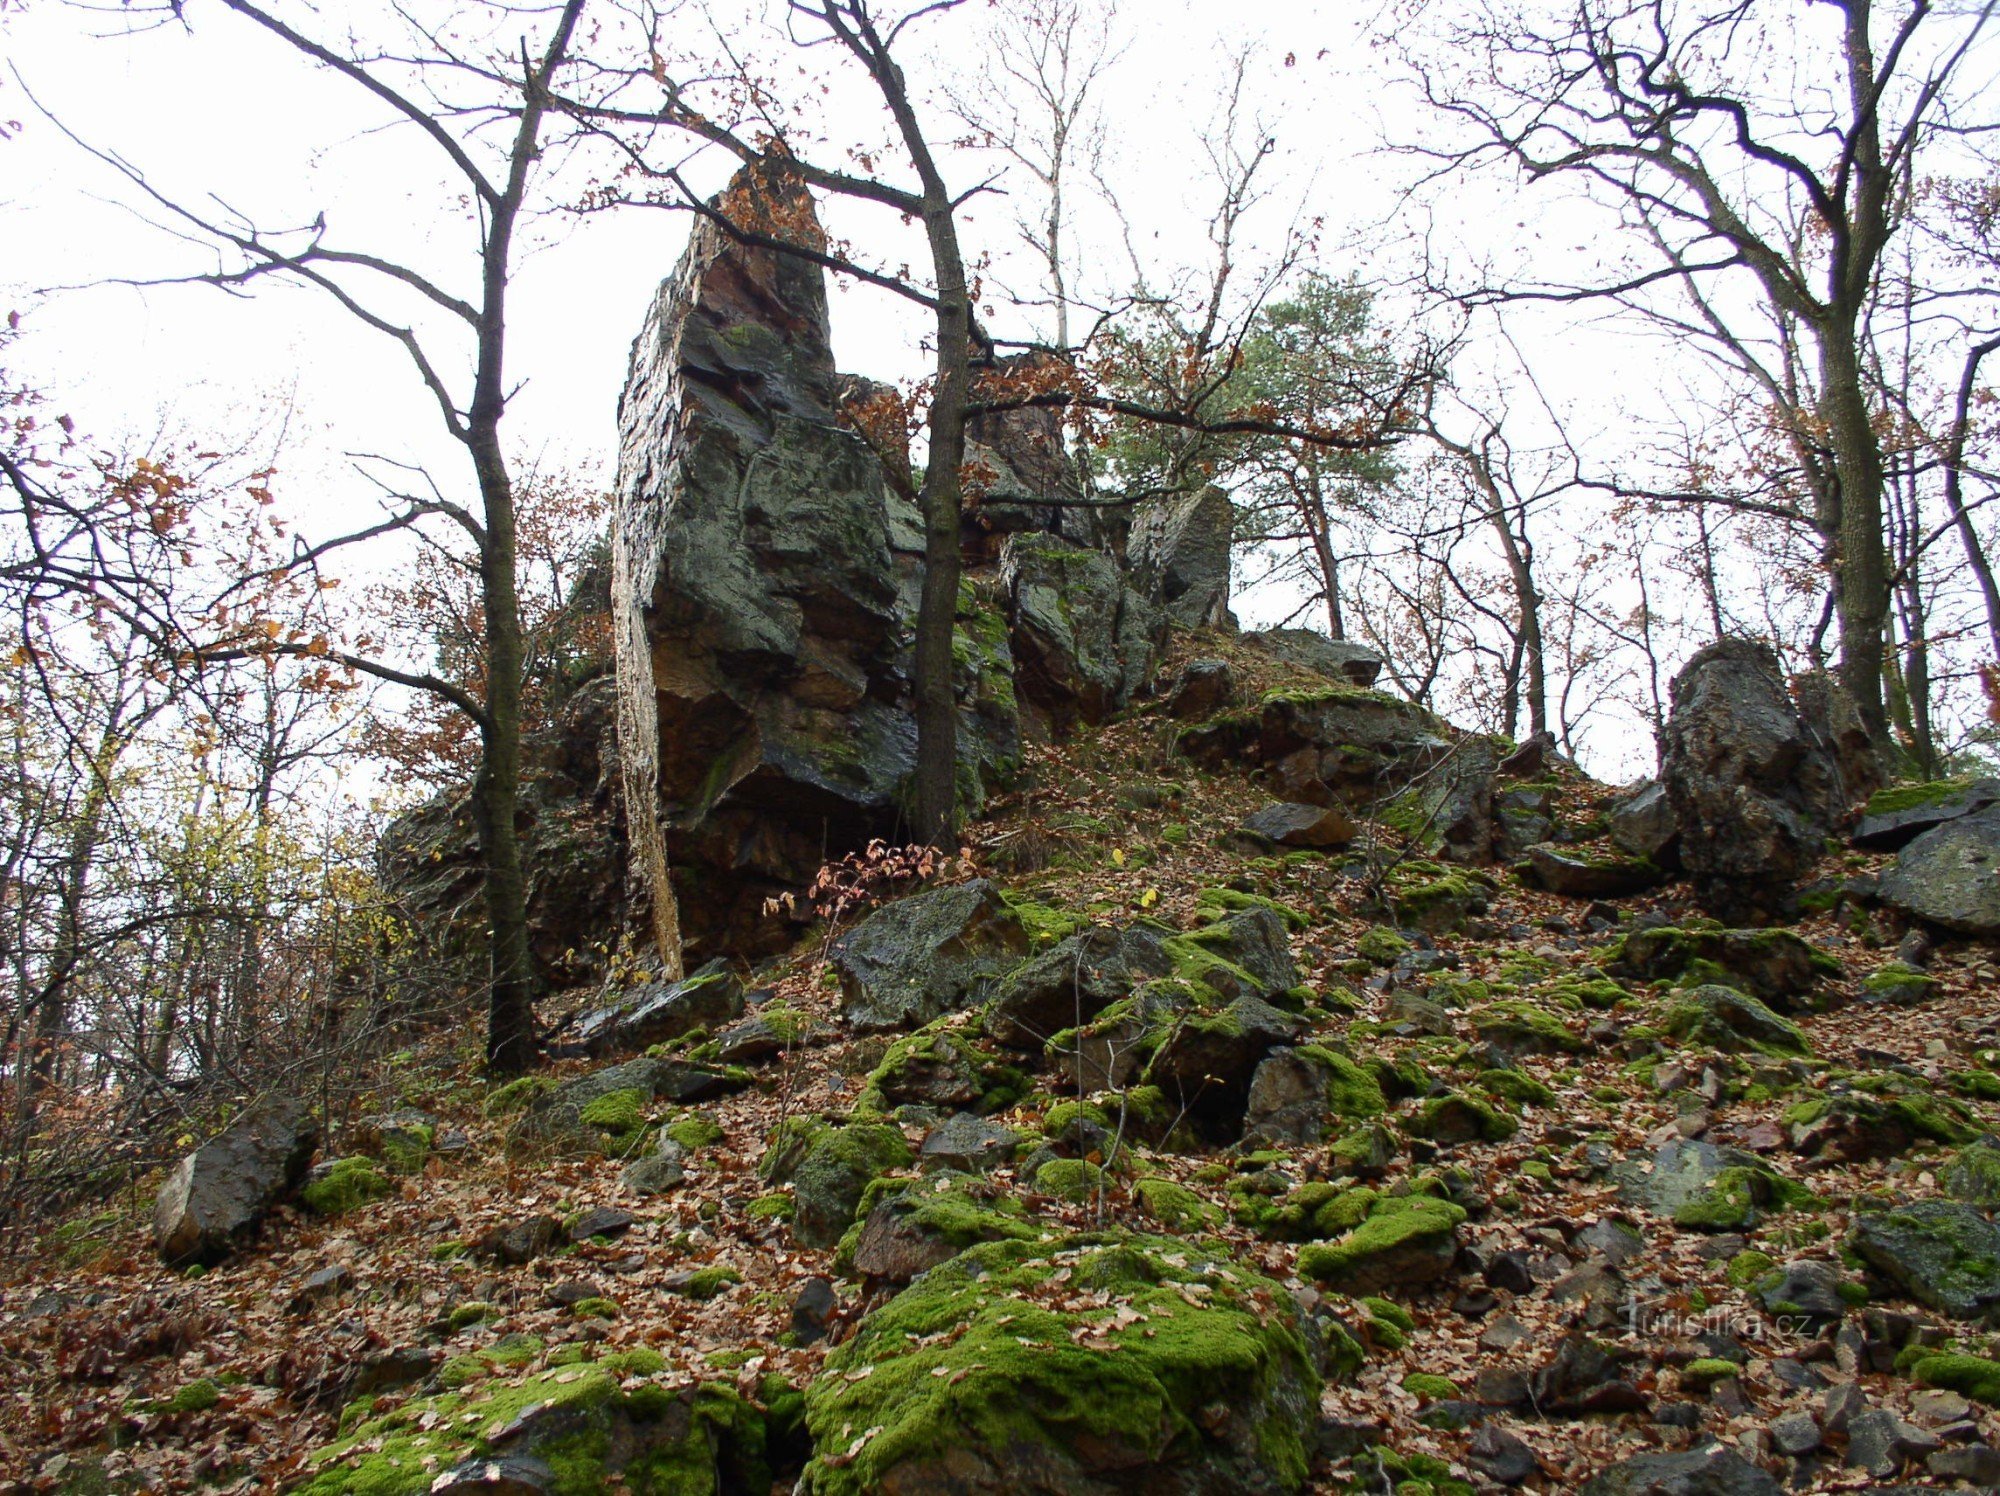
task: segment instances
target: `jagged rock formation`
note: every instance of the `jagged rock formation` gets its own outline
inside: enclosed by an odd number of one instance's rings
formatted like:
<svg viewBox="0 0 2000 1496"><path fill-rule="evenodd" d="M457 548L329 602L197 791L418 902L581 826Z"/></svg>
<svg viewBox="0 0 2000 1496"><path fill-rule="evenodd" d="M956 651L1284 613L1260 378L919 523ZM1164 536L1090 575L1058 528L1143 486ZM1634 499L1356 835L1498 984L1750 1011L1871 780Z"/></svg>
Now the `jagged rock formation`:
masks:
<svg viewBox="0 0 2000 1496"><path fill-rule="evenodd" d="M767 897L801 887L828 858L897 832L917 747L912 703L914 625L921 579L921 530L915 504L895 492L874 449L842 420L844 395L861 386L835 373L822 270L792 255L740 245L706 223L653 303L636 344L620 414L621 446L613 582L622 735L638 882L652 889L672 866L691 936L716 948L754 952L783 936L762 911ZM1128 581L1116 551L1120 526L1081 504L1055 412L1032 410L982 415L972 423L966 545L970 564L958 625L961 784L973 806L1015 770L1023 731L1044 736L1116 711L1146 679L1160 631L1158 609ZM822 240L810 195L795 179L746 169L724 194L728 211L811 245Z"/></svg>
<svg viewBox="0 0 2000 1496"><path fill-rule="evenodd" d="M1800 874L1817 860L1842 811L1840 768L1799 715L1769 645L1727 638L1700 650L1674 680L1662 779L1680 831L1680 858L1704 903L1725 919L1772 913L1781 907Z"/></svg>

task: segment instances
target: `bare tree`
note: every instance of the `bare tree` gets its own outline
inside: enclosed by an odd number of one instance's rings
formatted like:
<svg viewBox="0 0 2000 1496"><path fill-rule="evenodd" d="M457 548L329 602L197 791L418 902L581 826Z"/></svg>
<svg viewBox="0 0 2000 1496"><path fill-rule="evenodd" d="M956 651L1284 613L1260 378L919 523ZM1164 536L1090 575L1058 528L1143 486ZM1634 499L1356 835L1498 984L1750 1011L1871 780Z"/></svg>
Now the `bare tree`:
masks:
<svg viewBox="0 0 2000 1496"><path fill-rule="evenodd" d="M484 690L481 697L438 675L401 669L362 652L333 651L353 669L448 700L478 725L481 748L474 795L492 951L486 1059L495 1072L517 1071L531 1063L537 1048L534 1020L536 979L527 931L526 880L516 822L521 752L521 694L525 657L516 586L515 498L502 432L509 392L507 366L508 300L519 229L537 183L554 86L569 61L584 0L528 11L498 3L468 5L460 17L476 35L508 28L489 54L466 53L451 27L429 27L407 16L411 53L346 40L326 43L292 22L281 7L243 0L188 5L176 0L167 7L132 7L147 25L170 19L193 27L207 9L227 11L259 28L296 60L345 80L390 124L406 131L458 182L470 206L470 286L457 292L407 262L338 240L323 213L302 229L274 229L222 207L197 207L171 196L120 155L85 147L123 177L135 200L158 215L161 228L214 249L216 267L180 277L148 277L139 284L197 283L240 294L269 281L291 282L318 292L402 357L434 404L445 432L463 449L478 505L460 504L438 489L402 498L384 523L316 545L301 545L278 566L285 573L311 572L331 552L436 517L457 525L477 550L483 610ZM243 652L236 642L193 640L195 656L219 660ZM518 21L542 32L534 50L513 29ZM431 335L418 318L440 316L452 333Z"/></svg>
<svg viewBox="0 0 2000 1496"><path fill-rule="evenodd" d="M1964 61L1992 18L1992 4L1946 13L1923 0L1886 7L1850 0L1800 13L1756 0L1585 0L1560 14L1486 0L1445 20L1441 34L1405 32L1405 53L1430 105L1467 132L1460 142L1422 148L1443 178L1488 163L1505 163L1529 182L1568 179L1614 209L1635 252L1597 275L1526 276L1474 293L1490 301L1620 302L1703 342L1736 374L1753 382L1783 421L1829 572L1840 643L1839 675L1873 735L1886 742L1883 630L1890 599L1884 508L1884 459L1863 368L1864 323L1888 245L1905 226L1895 190L1933 139L1954 125Z"/></svg>

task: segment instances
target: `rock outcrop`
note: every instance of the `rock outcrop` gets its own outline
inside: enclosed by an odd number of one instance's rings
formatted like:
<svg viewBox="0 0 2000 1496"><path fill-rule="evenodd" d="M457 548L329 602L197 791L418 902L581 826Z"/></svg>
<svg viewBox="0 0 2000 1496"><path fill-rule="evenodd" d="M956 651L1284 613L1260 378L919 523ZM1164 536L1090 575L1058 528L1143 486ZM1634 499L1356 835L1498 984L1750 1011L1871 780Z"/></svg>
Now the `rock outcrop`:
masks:
<svg viewBox="0 0 2000 1496"><path fill-rule="evenodd" d="M153 1216L154 1241L162 1257L174 1266L215 1263L231 1254L241 1239L256 1228L270 1208L301 1184L320 1134L307 1103L291 1097L272 1097L255 1104L217 1136L182 1159L168 1175L157 1196Z"/></svg>
<svg viewBox="0 0 2000 1496"><path fill-rule="evenodd" d="M1908 843L1881 881L1881 898L1892 907L1950 931L1978 937L2000 936L2000 804L1939 824Z"/></svg>
<svg viewBox="0 0 2000 1496"><path fill-rule="evenodd" d="M1766 915L1780 910L1798 878L1819 856L1843 809L1839 765L1815 738L1790 698L1775 655L1766 644L1727 638L1699 651L1674 680L1662 779L1680 832L1679 857L1705 906L1725 918Z"/></svg>
<svg viewBox="0 0 2000 1496"><path fill-rule="evenodd" d="M1213 487L1194 494L1163 497L1147 504L1134 521L1128 548L1132 569L1142 589L1159 603L1168 621L1175 629L1234 628L1235 619L1228 609L1235 510L1227 494Z"/></svg>
<svg viewBox="0 0 2000 1496"><path fill-rule="evenodd" d="M766 951L787 938L765 901L805 885L825 861L879 837L898 842L915 759L914 630L923 573L920 517L848 416L870 387L835 371L822 269L801 257L739 243L705 222L653 302L636 342L620 412L621 450L611 572L625 793L639 908L673 871L688 935L740 954ZM1121 708L1148 676L1161 629L1160 599L1179 611L1227 606L1227 526L1216 601L1212 502L1150 526L1137 587L1121 562L1122 523L1079 503L1080 490L1054 411L985 413L971 422L964 541L968 566L955 637L961 791L972 808L1018 768L1022 732L1048 737ZM809 248L825 242L804 183L770 169L745 169L721 199L726 212Z"/></svg>

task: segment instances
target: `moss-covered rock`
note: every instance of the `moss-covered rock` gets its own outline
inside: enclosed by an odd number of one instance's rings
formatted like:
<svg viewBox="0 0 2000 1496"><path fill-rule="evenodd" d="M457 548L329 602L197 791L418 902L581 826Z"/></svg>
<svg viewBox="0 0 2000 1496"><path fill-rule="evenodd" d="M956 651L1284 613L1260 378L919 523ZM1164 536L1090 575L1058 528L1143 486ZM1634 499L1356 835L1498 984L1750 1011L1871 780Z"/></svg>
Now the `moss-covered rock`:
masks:
<svg viewBox="0 0 2000 1496"><path fill-rule="evenodd" d="M1709 984L1693 988L1671 1005L1658 1024L1664 1033L1685 1043L1727 1052L1754 1052L1777 1058L1811 1056L1811 1045L1804 1031L1756 998L1728 986Z"/></svg>
<svg viewBox="0 0 2000 1496"><path fill-rule="evenodd" d="M1214 1262L1182 1241L1142 1237L1075 1237L1053 1246L1014 1241L977 1246L931 1271L863 1322L807 1393L807 1419L816 1449L801 1489L813 1496L853 1496L889 1490L1093 1490L1104 1481L1231 1495L1300 1490L1307 1475L1307 1439L1317 1416L1317 1380L1282 1288L1238 1263Z"/></svg>
<svg viewBox="0 0 2000 1496"><path fill-rule="evenodd" d="M1369 1294L1387 1288L1418 1287L1447 1274L1456 1255L1459 1225L1467 1215L1457 1204L1427 1196L1413 1195L1401 1197L1377 1197L1370 1202L1367 1217L1338 1241L1307 1246L1299 1253L1298 1272L1351 1295Z"/></svg>
<svg viewBox="0 0 2000 1496"><path fill-rule="evenodd" d="M1508 999L1487 1004L1472 1015L1473 1026L1480 1039L1501 1053L1509 1055L1575 1053L1583 1048L1582 1042L1554 1012L1527 1000Z"/></svg>
<svg viewBox="0 0 2000 1496"><path fill-rule="evenodd" d="M351 1156L336 1160L315 1170L301 1192L302 1202L316 1214L324 1216L340 1215L356 1209L391 1192L395 1185L379 1171L375 1160L364 1156Z"/></svg>
<svg viewBox="0 0 2000 1496"><path fill-rule="evenodd" d="M914 1180L882 1179L870 1187L856 1225L843 1237L835 1259L839 1269L873 1280L903 1283L982 1241L1043 1240L1051 1234L1013 1195L974 1175L945 1171Z"/></svg>
<svg viewBox="0 0 2000 1496"><path fill-rule="evenodd" d="M1177 1232L1196 1232L1210 1230L1221 1224L1222 1212L1193 1191L1171 1180L1155 1177L1140 1179L1133 1187L1133 1195L1143 1213L1169 1230Z"/></svg>
<svg viewBox="0 0 2000 1496"><path fill-rule="evenodd" d="M1518 1106L1550 1106L1556 1102L1555 1093L1547 1086L1524 1072L1512 1069L1490 1069L1481 1072L1476 1080L1477 1086L1491 1096Z"/></svg>
<svg viewBox="0 0 2000 1496"><path fill-rule="evenodd" d="M1788 929L1661 928L1629 932L1605 952L1605 970L1612 976L1644 981L1674 981L1691 987L1711 982L1737 987L1787 1011L1796 1007L1825 980L1841 978L1841 963Z"/></svg>
<svg viewBox="0 0 2000 1496"><path fill-rule="evenodd" d="M1814 1097L1786 1109L1781 1118L1797 1151L1832 1161L1850 1162L1900 1156L1921 1141L1960 1145L1971 1141L1975 1135L1960 1104L1950 1098L1914 1091L1877 1097L1855 1090Z"/></svg>
<svg viewBox="0 0 2000 1496"><path fill-rule="evenodd" d="M1917 1360L1912 1372L1913 1377L1920 1385L1953 1391L1989 1406L2000 1406L2000 1361L1966 1354L1932 1354Z"/></svg>
<svg viewBox="0 0 2000 1496"><path fill-rule="evenodd" d="M1940 1182L1950 1198L1987 1210L2000 1209L2000 1140L1989 1136L1967 1145L1941 1173Z"/></svg>
<svg viewBox="0 0 2000 1496"><path fill-rule="evenodd" d="M486 1376L437 1395L407 1402L385 1415L361 1421L308 1460L309 1477L295 1489L302 1496L423 1496L444 1483L447 1473L476 1460L531 1461L547 1474L536 1477L553 1496L591 1496L617 1485L637 1496L720 1496L769 1486L763 1415L725 1383L674 1391L649 1381L626 1386L626 1376L646 1374L613 1355L512 1380Z"/></svg>
<svg viewBox="0 0 2000 1496"><path fill-rule="evenodd" d="M804 1154L792 1176L794 1187L794 1229L802 1243L819 1247L833 1247L852 1224L867 1186L881 1175L912 1165L915 1156L899 1128L884 1124L856 1123L821 1131Z"/></svg>
<svg viewBox="0 0 2000 1496"><path fill-rule="evenodd" d="M1388 926L1377 925L1364 932L1357 944L1357 951L1361 958L1377 966L1390 966L1411 948L1410 942Z"/></svg>
<svg viewBox="0 0 2000 1496"><path fill-rule="evenodd" d="M1963 1203L1929 1200L1887 1211L1861 1214L1848 1244L1861 1260L1921 1304L1960 1319L1980 1318L2000 1304L2000 1228L1981 1212Z"/></svg>
<svg viewBox="0 0 2000 1496"><path fill-rule="evenodd" d="M1499 1142L1513 1136L1520 1126L1517 1120L1480 1098L1461 1091L1453 1090L1426 1100L1417 1113L1406 1125L1409 1133L1449 1146L1475 1142Z"/></svg>
<svg viewBox="0 0 2000 1496"><path fill-rule="evenodd" d="M1029 1090L1027 1074L983 1043L975 1029L950 1016L890 1045L856 1103L856 1115L879 1118L901 1105L912 1104L985 1115L1011 1105Z"/></svg>
<svg viewBox="0 0 2000 1496"><path fill-rule="evenodd" d="M1723 1168L1704 1188L1680 1204L1672 1213L1673 1222L1684 1229L1711 1231L1741 1231L1769 1215L1819 1204L1811 1192L1765 1166L1754 1164Z"/></svg>
<svg viewBox="0 0 2000 1496"><path fill-rule="evenodd" d="M1896 1006L1909 1006L1928 1000L1937 990L1937 980L1909 964L1899 961L1889 961L1865 977L1861 984L1862 998L1867 1001Z"/></svg>

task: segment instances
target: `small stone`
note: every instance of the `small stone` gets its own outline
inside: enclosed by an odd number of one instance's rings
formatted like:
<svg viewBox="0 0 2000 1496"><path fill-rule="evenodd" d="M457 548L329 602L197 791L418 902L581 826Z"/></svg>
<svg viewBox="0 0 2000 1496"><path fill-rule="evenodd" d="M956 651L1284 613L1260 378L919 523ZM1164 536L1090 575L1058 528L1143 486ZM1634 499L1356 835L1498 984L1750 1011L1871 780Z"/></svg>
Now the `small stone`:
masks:
<svg viewBox="0 0 2000 1496"><path fill-rule="evenodd" d="M1977 1443L1949 1449L1940 1449L1929 1454L1925 1466L1931 1474L1942 1479L1963 1481L1978 1486L2000 1485L2000 1451L1985 1443Z"/></svg>
<svg viewBox="0 0 2000 1496"><path fill-rule="evenodd" d="M664 1194L685 1180L684 1151L680 1144L669 1139L663 1141L657 1152L627 1165L621 1173L621 1183L634 1193L643 1196Z"/></svg>
<svg viewBox="0 0 2000 1496"><path fill-rule="evenodd" d="M1857 1383L1845 1382L1830 1388L1822 1404L1822 1421L1825 1429L1832 1433L1846 1432L1853 1418L1867 1410L1868 1406L1866 1395Z"/></svg>
<svg viewBox="0 0 2000 1496"><path fill-rule="evenodd" d="M559 1222L547 1215L537 1215L492 1228L474 1242L471 1249L474 1256L491 1258L510 1266L522 1265L552 1249L564 1234Z"/></svg>
<svg viewBox="0 0 2000 1496"><path fill-rule="evenodd" d="M1479 1347L1485 1351L1499 1352L1511 1349L1528 1337L1529 1331L1519 1320L1509 1313L1496 1319L1483 1330L1478 1340Z"/></svg>
<svg viewBox="0 0 2000 1496"><path fill-rule="evenodd" d="M336 1264L316 1271L308 1277L290 1301L289 1308L293 1314L302 1314L318 1303L351 1289L355 1282L354 1274L345 1266Z"/></svg>
<svg viewBox="0 0 2000 1496"><path fill-rule="evenodd" d="M1848 1427L1847 1467L1861 1469L1880 1478L1893 1475L1901 1466L1908 1452L1907 1436L1915 1432L1892 1412L1886 1409L1871 1409L1853 1416Z"/></svg>
<svg viewBox="0 0 2000 1496"><path fill-rule="evenodd" d="M1491 1423L1479 1427L1468 1444L1466 1456L1467 1463L1490 1479L1507 1486L1518 1485L1539 1471L1539 1461L1532 1448L1517 1436Z"/></svg>
<svg viewBox="0 0 2000 1496"><path fill-rule="evenodd" d="M1276 803L1257 811L1243 821L1241 831L1256 840L1294 848L1315 849L1345 846L1355 838L1356 824L1344 811L1337 808L1295 803Z"/></svg>
<svg viewBox="0 0 2000 1496"><path fill-rule="evenodd" d="M1911 1396L1911 1410L1917 1416L1934 1423L1953 1423L1966 1419L1971 1414L1971 1406L1967 1399L1957 1392L1943 1389L1921 1389Z"/></svg>
<svg viewBox="0 0 2000 1496"><path fill-rule="evenodd" d="M803 1285L792 1306L792 1328L794 1336L800 1345L812 1345L825 1338L831 1320L838 1308L838 1300L830 1280L814 1276Z"/></svg>
<svg viewBox="0 0 2000 1496"><path fill-rule="evenodd" d="M1609 1220L1600 1220L1579 1233L1575 1239L1575 1246L1603 1256L1613 1269L1621 1268L1644 1252L1644 1239L1631 1227Z"/></svg>
<svg viewBox="0 0 2000 1496"><path fill-rule="evenodd" d="M1772 1420L1768 1427L1775 1447L1782 1453L1791 1457L1802 1457L1819 1449L1822 1437L1820 1427L1809 1410L1795 1409Z"/></svg>
<svg viewBox="0 0 2000 1496"><path fill-rule="evenodd" d="M556 1308L568 1308L589 1299L606 1297L604 1291L600 1285L589 1280L565 1280L556 1284L549 1289L546 1298L549 1305Z"/></svg>
<svg viewBox="0 0 2000 1496"><path fill-rule="evenodd" d="M920 1150L920 1160L925 1168L943 1168L971 1172L984 1172L1012 1160L1022 1139L1016 1131L969 1113L959 1113L947 1119L926 1136Z"/></svg>
<svg viewBox="0 0 2000 1496"><path fill-rule="evenodd" d="M567 1229L571 1242L583 1242L595 1237L614 1237L630 1229L636 1223L636 1217L630 1212L612 1207L596 1206L585 1210Z"/></svg>

